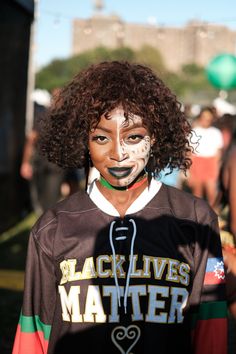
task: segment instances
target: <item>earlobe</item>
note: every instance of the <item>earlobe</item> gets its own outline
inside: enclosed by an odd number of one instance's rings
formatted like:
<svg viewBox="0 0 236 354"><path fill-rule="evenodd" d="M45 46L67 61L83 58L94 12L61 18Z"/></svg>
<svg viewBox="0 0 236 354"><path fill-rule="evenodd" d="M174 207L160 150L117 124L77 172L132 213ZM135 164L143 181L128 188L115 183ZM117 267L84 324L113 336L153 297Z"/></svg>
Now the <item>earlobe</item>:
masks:
<svg viewBox="0 0 236 354"><path fill-rule="evenodd" d="M151 139L151 147L153 147L153 146L156 142L156 140L153 136Z"/></svg>

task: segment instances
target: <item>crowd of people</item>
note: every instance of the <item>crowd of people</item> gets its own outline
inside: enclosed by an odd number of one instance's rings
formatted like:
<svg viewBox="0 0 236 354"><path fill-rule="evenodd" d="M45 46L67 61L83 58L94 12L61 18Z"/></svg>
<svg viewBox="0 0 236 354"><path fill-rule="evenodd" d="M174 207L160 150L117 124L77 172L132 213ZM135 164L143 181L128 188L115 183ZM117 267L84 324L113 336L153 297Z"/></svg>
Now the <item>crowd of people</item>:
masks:
<svg viewBox="0 0 236 354"><path fill-rule="evenodd" d="M219 116L213 107L203 107L195 117L189 117L168 87L146 66L120 61L112 61L93 65L81 72L54 96L37 134L33 132L32 147L37 141L42 157L56 168L67 172L82 171L83 188L79 188L77 175L75 186L63 195L61 187L66 180L65 175L59 177L56 196L43 210L30 235L26 269L24 299L12 354L45 354L76 353L79 343L81 353L152 353L156 350L162 354L180 353L185 354L227 354L227 323L232 331L236 318L236 158L236 116L229 114ZM26 165L33 156L25 154L22 165L22 176L32 178L33 172L26 174Z"/></svg>

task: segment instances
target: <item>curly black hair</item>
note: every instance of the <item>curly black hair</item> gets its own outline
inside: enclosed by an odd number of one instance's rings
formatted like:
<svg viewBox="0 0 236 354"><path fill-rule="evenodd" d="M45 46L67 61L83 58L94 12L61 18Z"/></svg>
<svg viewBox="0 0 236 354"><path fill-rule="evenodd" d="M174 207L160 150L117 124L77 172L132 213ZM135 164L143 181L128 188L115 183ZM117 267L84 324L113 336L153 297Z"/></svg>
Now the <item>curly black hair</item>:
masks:
<svg viewBox="0 0 236 354"><path fill-rule="evenodd" d="M39 147L48 160L64 168L77 168L86 167L88 163L88 139L89 133L99 122L101 115L105 114L109 120L109 112L120 105L124 109L126 120L133 114L138 115L143 118L143 124L148 128L155 138L155 142L152 148L153 154L149 162L149 170L158 173L165 167L169 167L170 171L176 168L186 171L192 163L189 157L190 148L189 137L191 133L191 126L184 113L181 109L181 104L177 101L176 97L163 82L151 69L145 66L125 61L108 61L92 65L85 70L77 74L71 82L60 90L59 94L54 99L41 128L39 139Z"/></svg>

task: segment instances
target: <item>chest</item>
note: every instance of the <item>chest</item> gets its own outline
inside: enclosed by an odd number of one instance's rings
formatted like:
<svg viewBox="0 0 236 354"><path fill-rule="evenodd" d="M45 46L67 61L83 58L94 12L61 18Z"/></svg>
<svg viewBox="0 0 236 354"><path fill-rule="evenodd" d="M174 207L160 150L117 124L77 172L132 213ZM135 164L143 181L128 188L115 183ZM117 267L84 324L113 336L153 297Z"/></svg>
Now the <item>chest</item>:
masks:
<svg viewBox="0 0 236 354"><path fill-rule="evenodd" d="M128 276L130 285L165 284L174 285L179 284L189 285L191 272L194 267L193 256L193 246L194 230L177 222L172 221L164 217L160 217L153 220L141 218L111 219L109 223L104 223L94 222L93 227L89 228L81 225L78 231L65 235L66 241L63 239L64 250L63 255L57 259L56 264L57 283L70 285L82 284L87 286L90 284L95 284L99 286L114 286L115 281L125 290Z"/></svg>

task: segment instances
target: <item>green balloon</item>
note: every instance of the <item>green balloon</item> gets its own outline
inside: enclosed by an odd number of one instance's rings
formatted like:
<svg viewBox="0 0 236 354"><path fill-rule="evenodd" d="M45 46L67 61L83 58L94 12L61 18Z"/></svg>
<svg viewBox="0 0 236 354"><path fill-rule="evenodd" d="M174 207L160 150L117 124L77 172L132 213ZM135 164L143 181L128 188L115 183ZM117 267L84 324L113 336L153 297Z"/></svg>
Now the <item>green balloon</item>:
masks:
<svg viewBox="0 0 236 354"><path fill-rule="evenodd" d="M206 71L207 77L210 83L215 87L219 89L225 90L229 90L235 88L236 88L236 56L235 56L231 54L220 54L213 58L209 63L206 68Z"/></svg>

